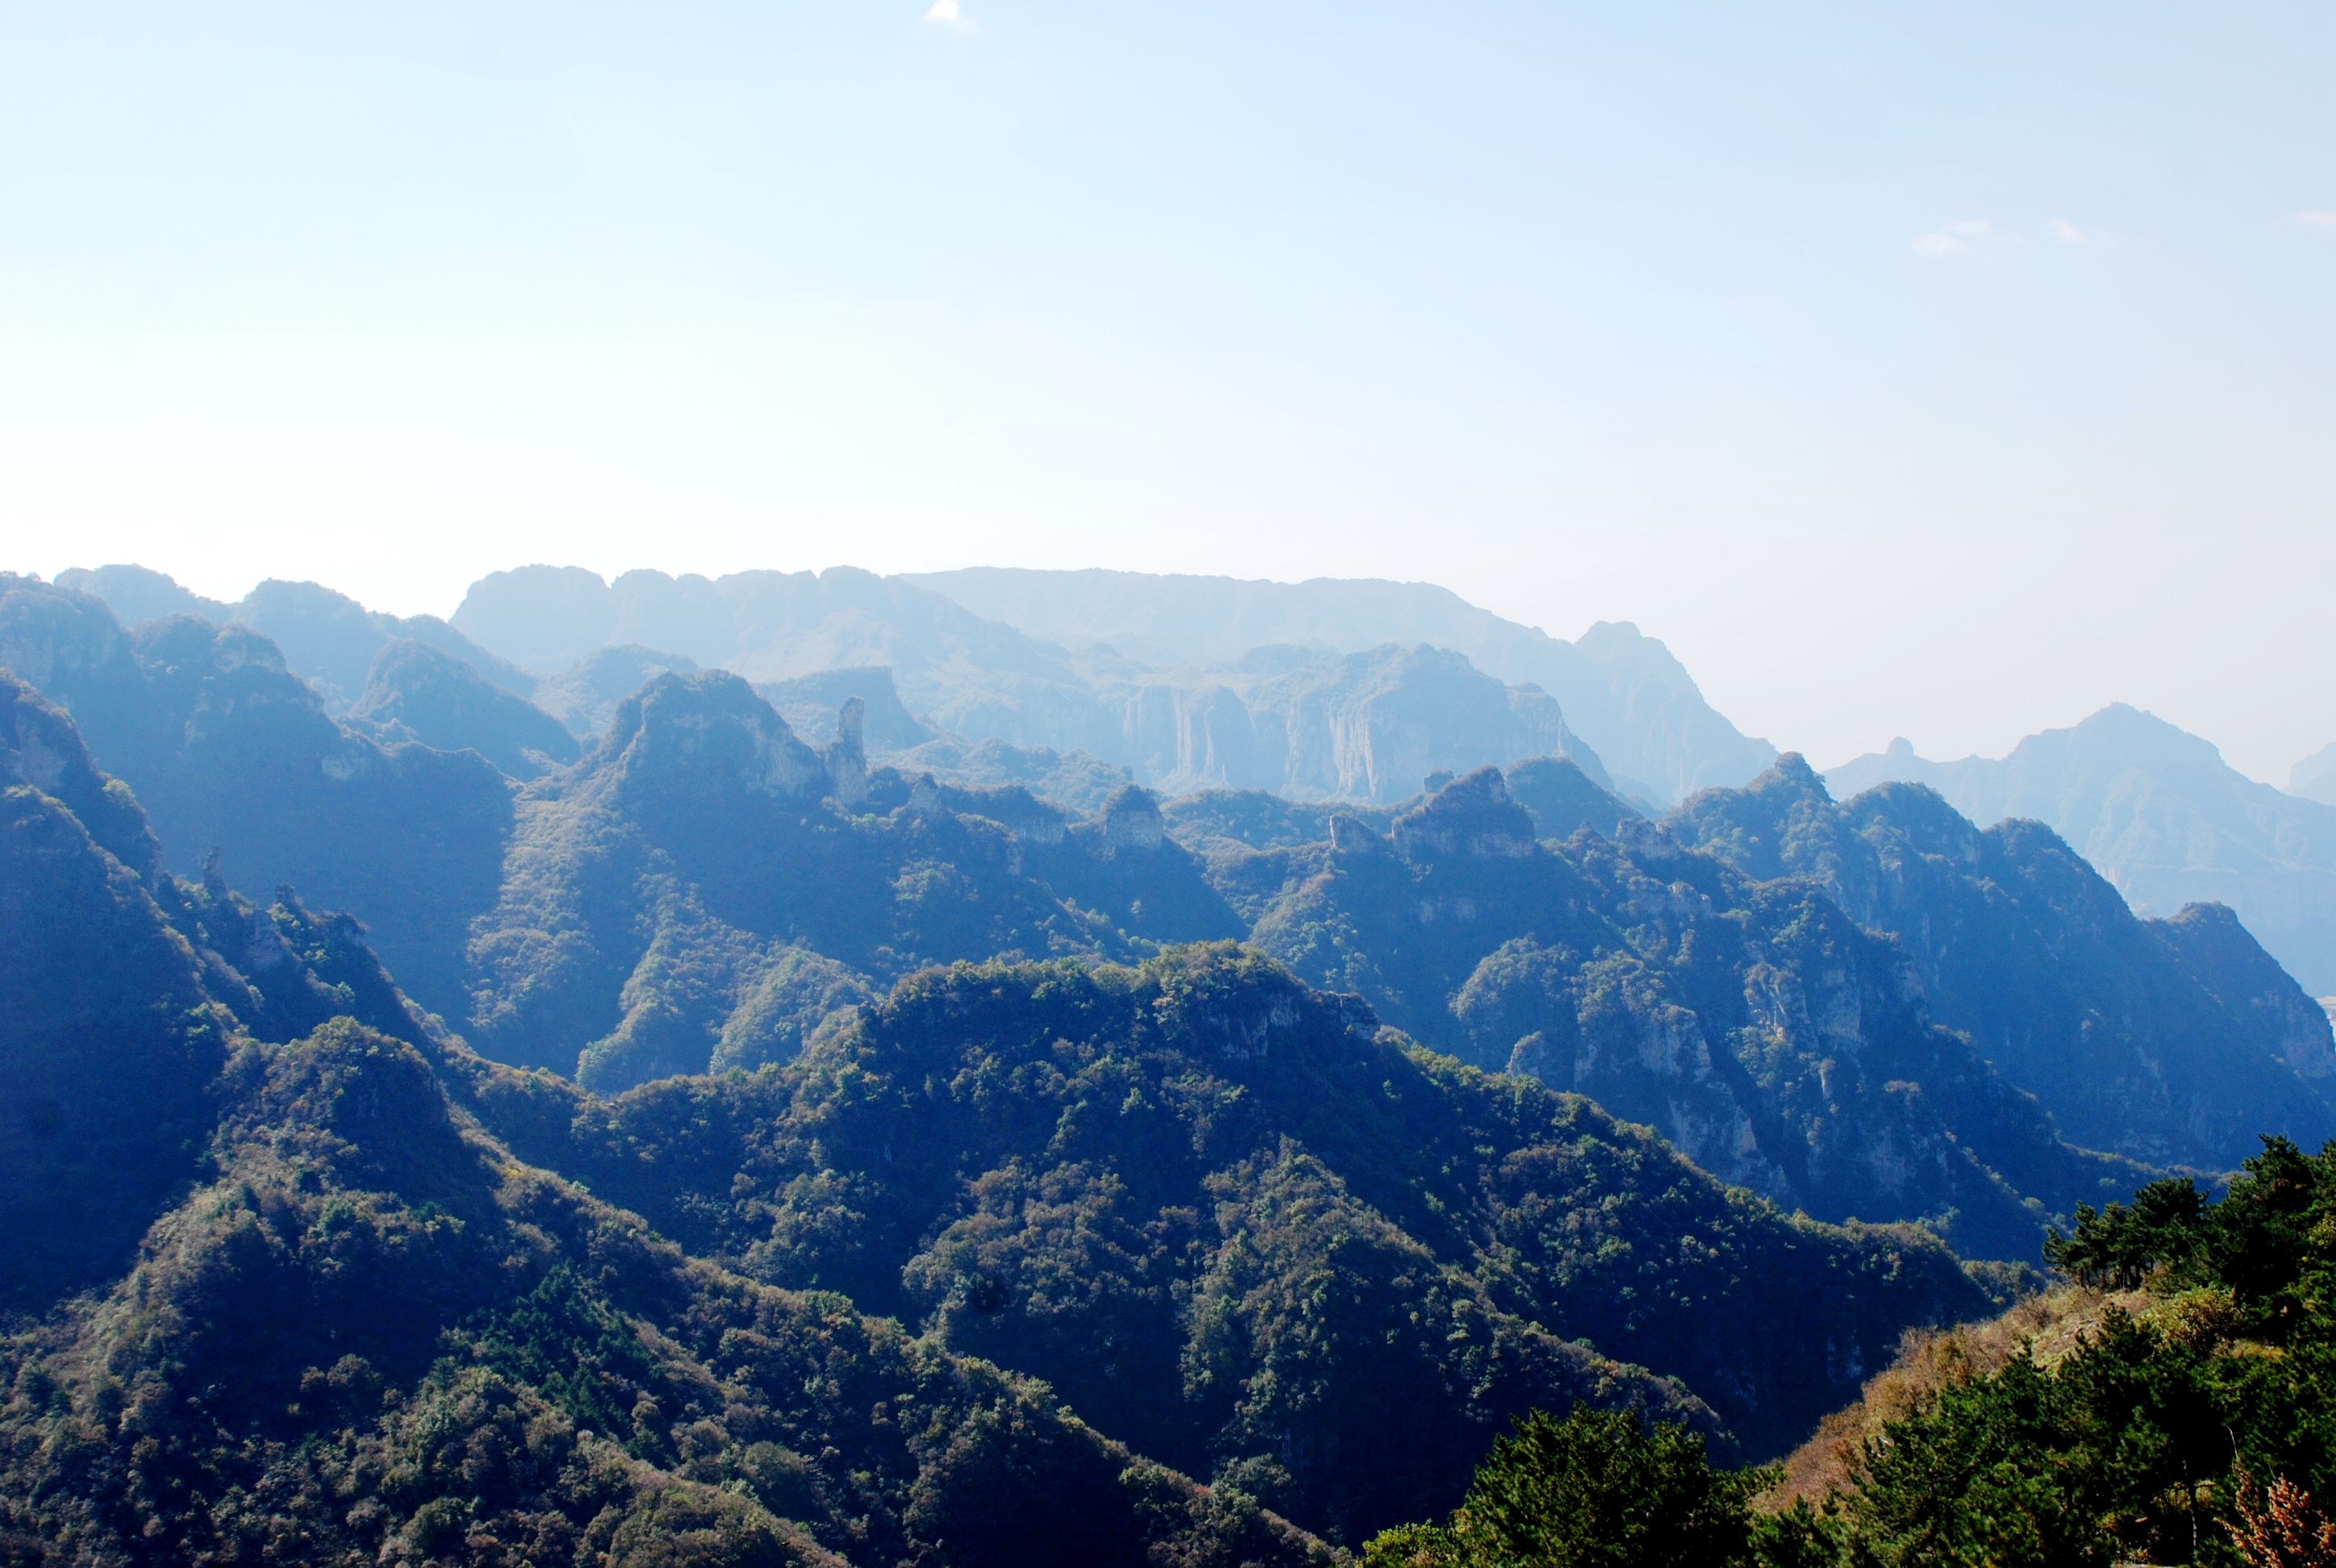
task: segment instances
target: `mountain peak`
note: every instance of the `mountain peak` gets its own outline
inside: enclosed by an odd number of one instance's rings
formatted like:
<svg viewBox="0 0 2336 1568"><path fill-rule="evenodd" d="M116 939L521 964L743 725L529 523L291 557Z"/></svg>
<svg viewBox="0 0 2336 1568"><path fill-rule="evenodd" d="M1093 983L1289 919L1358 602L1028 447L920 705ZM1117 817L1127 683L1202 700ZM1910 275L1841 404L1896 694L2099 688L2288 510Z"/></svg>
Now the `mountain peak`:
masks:
<svg viewBox="0 0 2336 1568"><path fill-rule="evenodd" d="M1393 825L1397 845L1406 859L1424 862L1448 855L1517 857L1531 853L1537 841L1532 816L1514 800L1500 769L1489 766L1471 771L1427 796L1417 807L1397 818Z"/></svg>
<svg viewBox="0 0 2336 1568"><path fill-rule="evenodd" d="M828 784L827 770L820 756L800 740L782 716L742 678L720 670L686 674L669 672L657 677L620 706L602 753L614 760L628 791L670 789L691 794L734 792L782 798L815 798Z"/></svg>
<svg viewBox="0 0 2336 1568"><path fill-rule="evenodd" d="M1832 798L1822 777L1799 752L1787 752L1779 755L1774 764L1747 787L1757 794L1780 793L1829 802Z"/></svg>

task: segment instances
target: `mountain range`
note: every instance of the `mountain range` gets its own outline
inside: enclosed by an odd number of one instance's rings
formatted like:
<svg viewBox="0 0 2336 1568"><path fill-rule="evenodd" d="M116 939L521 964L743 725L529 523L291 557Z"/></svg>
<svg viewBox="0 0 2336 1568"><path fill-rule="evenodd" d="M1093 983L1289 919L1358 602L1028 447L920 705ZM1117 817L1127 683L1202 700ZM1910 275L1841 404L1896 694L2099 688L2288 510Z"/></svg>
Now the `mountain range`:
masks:
<svg viewBox="0 0 2336 1568"><path fill-rule="evenodd" d="M14 1560L787 1563L1328 1563L1328 1545L1451 1506L1475 1456L1512 1413L1583 1402L1685 1422L1726 1451L1777 1452L1882 1361L1905 1328L1973 1316L2001 1292L1920 1230L1818 1224L1720 1183L1581 1097L1468 1068L1384 1028L1359 998L1319 993L1262 954L1188 946L1137 963L994 962L924 972L846 1008L768 1071L662 1078L614 1097L484 1059L404 998L348 917L317 914L287 889L266 903L172 872L132 794L94 764L69 716L11 677L0 694L0 1540ZM637 706L617 789L685 795L693 765ZM697 738L777 787L809 753L723 722ZM1136 831L1112 844L1139 854L1164 844Z"/></svg>
<svg viewBox="0 0 2336 1568"><path fill-rule="evenodd" d="M2224 903L2297 979L2320 996L2336 993L2336 806L2253 781L2228 766L2212 745L2143 711L2116 705L2069 728L2032 735L2000 760L1974 757L1942 764L1922 758L1903 741L1833 770L1826 776L1837 793L1854 794L1890 780L1923 784L1982 825L2021 817L2047 823L2111 881L2138 912L2170 916L2190 901Z"/></svg>
<svg viewBox="0 0 2336 1568"><path fill-rule="evenodd" d="M0 657L71 710L97 758L146 802L169 865L248 890L289 886L361 920L401 985L487 1056L616 1092L672 1075L786 1063L827 1024L930 964L1007 959L1139 962L1165 944L1242 939L1321 988L1357 994L1406 1036L1486 1069L1521 1072L1647 1123L1713 1173L1825 1219L1922 1220L1977 1255L2029 1257L2051 1217L2117 1193L2167 1164L2229 1169L2266 1129L2308 1138L2335 1131L2327 1019L2234 920L2213 911L2143 921L2061 840L2031 826L1982 833L1928 790L1882 790L1838 809L1796 757L1745 790L1704 792L1658 825L1563 757L1471 773L1388 807L1348 807L1222 789L1166 803L1131 784L1085 813L1015 786L958 785L870 760L866 702L847 696L817 748L736 674L666 671L618 705L608 729L577 763L523 781L468 753L355 733L245 628L171 618L126 632L90 597L18 579L0 591ZM800 708L836 687L782 693Z"/></svg>
<svg viewBox="0 0 2336 1568"><path fill-rule="evenodd" d="M2028 806L2122 818L2118 853L2236 814L2269 850L2310 859L2313 802L2234 788L2209 747L2128 709L2026 747L2018 765L1933 765L1931 783L1833 776L1712 726L1627 628L1562 645L1404 585L1169 583L1151 614L1139 579L1023 574L619 579L539 569L484 580L453 623L384 617L307 584L212 604L131 568L59 583L0 575L0 1561L1329 1564L1385 1526L1445 1514L1506 1423L1530 1409L1618 1409L1688 1432L1722 1463L1784 1454L1923 1331L2000 1310L2029 1288L2049 1232L2098 1233L2102 1208L2336 1135L2336 1044L2328 1015L2221 902L2148 913ZM1660 790L1609 767L1575 714L1633 766L1670 755Z"/></svg>
<svg viewBox="0 0 2336 1568"><path fill-rule="evenodd" d="M1278 585L1197 579L1140 579L1161 597L1140 619L1107 614L1084 621L1052 611L1090 585L1077 573L1063 594L1048 594L1043 574L1024 574L994 614L974 608L998 599L988 578L882 578L841 568L822 573L746 572L714 579L634 570L608 582L575 568L529 567L494 574L472 586L453 625L520 664L548 672L616 643L658 648L764 682L858 665L888 667L908 706L942 730L965 737L1088 752L1160 788L1260 787L1300 796L1391 800L1412 791L1424 773L1561 751L1590 765L1610 748L1651 775L1627 777L1626 789L1658 803L1704 783L1742 783L1775 755L1715 715L1663 647L1627 628L1600 627L1578 648L1473 609L1442 590L1390 584L1309 584L1287 605ZM1343 602L1346 587L1368 590L1400 610L1367 634L1368 616ZM1585 740L1566 716L1585 713L1606 740ZM1134 653L1095 633L1123 630Z"/></svg>
<svg viewBox="0 0 2336 1568"><path fill-rule="evenodd" d="M1574 729L1616 774L1658 801L1673 801L1705 786L1740 784L1765 768L1777 754L1767 742L1746 737L1706 703L1689 675L1663 645L1627 623L1600 622L1572 644L1490 613L1435 585L1354 579L1315 579L1297 583L1099 570L1063 571L980 568L908 576L905 579L942 592L977 613L1068 647L1106 644L1127 656L1163 668L1236 661L1253 647L1289 644L1355 654L1388 642L1447 648L1501 681L1538 687L1560 702Z"/></svg>

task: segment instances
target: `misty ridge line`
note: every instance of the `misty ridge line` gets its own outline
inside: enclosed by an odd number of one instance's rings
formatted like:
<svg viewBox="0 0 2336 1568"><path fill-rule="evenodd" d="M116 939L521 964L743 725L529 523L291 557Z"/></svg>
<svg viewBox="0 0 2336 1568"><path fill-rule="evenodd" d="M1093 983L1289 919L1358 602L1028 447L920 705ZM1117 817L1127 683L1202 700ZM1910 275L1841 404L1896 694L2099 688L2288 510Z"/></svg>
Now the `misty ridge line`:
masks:
<svg viewBox="0 0 2336 1568"><path fill-rule="evenodd" d="M60 572L59 582L99 594L129 623L176 612L249 625L271 636L334 713L355 714L382 648L396 638L423 641L589 743L629 691L662 669L729 668L753 681L808 738L824 743L844 696L864 699L870 755L947 780L1013 784L1086 810L1131 781L1166 790L1257 787L1299 800L1398 802L1432 776L1533 755L1565 755L1639 811L1654 816L1702 789L1746 784L1778 755L1718 714L1666 646L1626 623L1601 623L1572 643L1492 614L1435 585L1328 578L1300 581L992 568L884 577L853 569L702 576L537 566L493 573L473 584L451 618L385 617L317 585L268 580L235 604L194 595L159 572L120 566ZM1927 784L1982 825L2021 815L2044 822L2083 852L2141 913L2168 915L2196 901L2226 902L2317 995L2336 993L2336 745L2303 762L2285 794L2239 775L2208 743L2132 708L2112 706L2068 729L2043 732L2000 757L1934 763L1902 742L1826 772L1844 798L1889 780ZM556 765L565 745L539 735L530 745L490 739L509 771Z"/></svg>

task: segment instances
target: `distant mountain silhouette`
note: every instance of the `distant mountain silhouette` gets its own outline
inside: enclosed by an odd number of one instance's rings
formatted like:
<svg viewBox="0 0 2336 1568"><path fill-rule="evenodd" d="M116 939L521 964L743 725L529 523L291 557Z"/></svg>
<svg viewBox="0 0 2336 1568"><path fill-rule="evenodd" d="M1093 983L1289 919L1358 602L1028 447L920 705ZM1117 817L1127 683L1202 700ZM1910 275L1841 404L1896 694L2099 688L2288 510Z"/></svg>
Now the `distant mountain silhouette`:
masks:
<svg viewBox="0 0 2336 1568"><path fill-rule="evenodd" d="M1705 786L1742 784L1777 755L1767 743L1746 737L1706 703L1692 680L1664 646L1626 623L1600 623L1572 644L1494 615L1431 584L1325 577L1296 583L1103 570L1057 571L976 567L958 571L905 574L905 579L940 591L981 615L1072 648L1105 643L1122 655L1160 667L1225 664L1264 644L1294 644L1352 654L1383 644L1424 645L1453 650L1500 681L1543 687L1562 706L1572 728L1617 775L1668 803Z"/></svg>
<svg viewBox="0 0 2336 1568"><path fill-rule="evenodd" d="M557 719L519 696L492 684L463 660L419 641L402 639L383 648L346 722L384 742L416 741L443 751L476 750L511 778L525 780L575 762L581 752L577 739Z"/></svg>
<svg viewBox="0 0 2336 1568"><path fill-rule="evenodd" d="M455 614L454 624L480 641L546 671L596 637L673 649L681 660L744 675L802 714L850 686L868 703L868 743L874 755L910 749L915 728L937 731L967 747L991 741L1088 755L1161 789L1264 788L1303 798L1396 801L1414 793L1426 774L1553 754L1571 757L1602 787L1621 790L1546 690L1489 677L1452 649L1381 638L1349 650L1282 645L1240 648L1235 656L1186 667L1157 669L1101 648L1069 649L977 614L907 579L837 568L822 573L746 572L715 579L635 570L607 583L570 568L527 567L482 579ZM563 712L588 710L564 695L569 677L555 677L545 700Z"/></svg>
<svg viewBox="0 0 2336 1568"><path fill-rule="evenodd" d="M589 740L605 733L622 701L664 673L696 673L700 666L685 656L658 651L635 644L616 644L591 651L538 684L533 697L536 705L557 718L579 738Z"/></svg>
<svg viewBox="0 0 2336 1568"><path fill-rule="evenodd" d="M1904 741L1829 771L1826 782L1844 799L1891 780L1924 784L1982 826L2017 816L2044 822L2106 877L2143 914L2172 915L2192 901L2225 903L2297 979L2319 995L2336 992L2336 807L2255 783L2225 765L2214 745L2140 710L2117 704L2071 727L2031 735L2001 760L1972 757L1947 764L1922 759Z"/></svg>
<svg viewBox="0 0 2336 1568"><path fill-rule="evenodd" d="M345 712L356 702L378 657L390 643L404 638L421 642L462 661L495 686L522 696L530 696L536 682L526 671L481 647L436 617L399 618L367 609L350 598L313 583L269 579L233 604L197 596L163 574L131 564L59 572L55 585L92 594L106 602L125 628L167 616L188 615L222 624L230 622L258 630L277 646L287 668L314 687L329 712Z"/></svg>

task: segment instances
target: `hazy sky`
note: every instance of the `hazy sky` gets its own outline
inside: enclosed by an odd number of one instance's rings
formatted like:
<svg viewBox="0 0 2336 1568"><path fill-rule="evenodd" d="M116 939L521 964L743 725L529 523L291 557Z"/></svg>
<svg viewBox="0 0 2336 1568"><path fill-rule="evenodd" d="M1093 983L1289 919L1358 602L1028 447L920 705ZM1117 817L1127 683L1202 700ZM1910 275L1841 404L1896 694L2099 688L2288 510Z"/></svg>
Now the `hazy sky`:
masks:
<svg viewBox="0 0 2336 1568"><path fill-rule="evenodd" d="M230 598L263 576L313 577L386 609L447 612L483 570L539 559L616 570L1007 564L1427 579L1559 635L1623 618L1666 639L1740 726L1829 764L1905 733L1932 755L1988 750L2124 698L2208 735L2259 777L2336 737L2336 7L2326 5L1681 6L832 0L713 5L0 4L0 565L41 571L133 558Z"/></svg>

